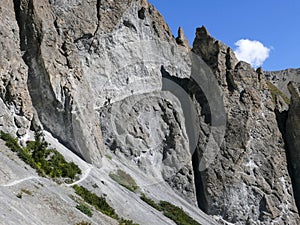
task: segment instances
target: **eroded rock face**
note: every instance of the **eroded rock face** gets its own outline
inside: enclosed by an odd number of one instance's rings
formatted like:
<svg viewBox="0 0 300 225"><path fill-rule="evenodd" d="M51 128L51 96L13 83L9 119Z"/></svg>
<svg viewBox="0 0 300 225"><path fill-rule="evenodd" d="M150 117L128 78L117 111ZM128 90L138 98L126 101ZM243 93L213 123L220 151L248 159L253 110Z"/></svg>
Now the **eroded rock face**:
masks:
<svg viewBox="0 0 300 225"><path fill-rule="evenodd" d="M19 130L29 129L31 121L33 117L33 110L26 82L27 82L27 67L22 58L22 53L19 47L20 40L19 37L19 28L17 23L14 19L15 15L13 2L5 0L0 8L1 23L0 24L0 50L1 54L0 67L0 105L1 103L0 112L0 125L2 130L14 134ZM15 125L15 120L19 122Z"/></svg>
<svg viewBox="0 0 300 225"><path fill-rule="evenodd" d="M221 43L210 36L204 27L198 29L194 43L193 51L200 55L214 72L222 88L227 118L227 127L225 137L219 153L213 164L208 168L200 173L201 183L197 190L199 204L203 210L210 214L221 215L225 220L237 224L270 224L274 222L282 224L298 224L299 220L293 194L290 178L288 172L283 139L277 125L273 104L262 71L254 71L249 64L242 62L238 63L231 50ZM201 147L199 152L201 156Z"/></svg>
<svg viewBox="0 0 300 225"><path fill-rule="evenodd" d="M120 101L130 96L159 91L162 86L161 74L160 70L162 65L179 76L189 76L188 61L185 57L186 51L179 50L170 30L159 13L146 1L123 1L119 2L105 1L84 1L78 0L70 2L64 1L30 1L22 0L14 2L11 18L16 18L15 24L16 28L15 35L18 39L15 49L20 48L23 54L18 60L24 64L23 83L19 83L18 92L24 88L28 96L19 98L23 101L27 99L33 107L31 114L37 113L29 118L29 126L34 117L36 129L42 128L48 130L63 143L87 161L99 165L104 148L102 141L99 119L99 113L102 107ZM194 190L192 166L188 156L188 141L185 136L182 146L176 147L176 151L183 154L164 159L166 165L162 172L164 180L168 180L171 185L194 203ZM184 128L173 127L167 113L165 119L175 133L170 136L180 137L185 133ZM9 85L5 84L9 90L7 96L12 92ZM172 144L175 139L170 138L168 145ZM11 122L14 129L14 123L7 120L5 127ZM20 130L20 135L24 135L24 130ZM169 127L163 132L170 132ZM139 145L133 141L132 145Z"/></svg>
<svg viewBox="0 0 300 225"><path fill-rule="evenodd" d="M193 171L189 149L189 141L186 133L183 113L179 100L172 94L168 92L154 92L154 93L130 96L122 101L114 103L106 107L102 108L100 122L102 127L103 137L107 146L116 154L123 154L127 157L132 160L148 175L156 177L161 182L166 181L179 193L180 193L192 203L196 202L194 190L194 182Z"/></svg>
<svg viewBox="0 0 300 225"><path fill-rule="evenodd" d="M27 1L15 1L16 16L20 30L20 47L24 54L23 58L28 67L28 87L31 97L33 105L44 128L50 131L64 143L89 162L100 163L101 153L101 132L97 122L93 106L93 99L89 96L90 88L82 72L78 51L75 45L74 41L84 35L95 32L97 28L97 5L96 1L87 2L83 1L72 1L71 5L63 1Z"/></svg>
<svg viewBox="0 0 300 225"><path fill-rule="evenodd" d="M299 210L300 204L300 170L299 166L300 154L300 87L299 83L290 82L288 86L291 96L291 104L288 113L288 117L286 127L286 136L288 151L288 159L290 163L290 168L293 184L296 201Z"/></svg>
<svg viewBox="0 0 300 225"><path fill-rule="evenodd" d="M49 131L62 142L87 161L99 165L103 154L108 150L131 159L141 170L162 182L166 182L179 194L194 205L197 199L199 207L209 214L220 216L227 221L237 224L299 224L299 218L288 172L283 139L277 124L273 103L262 70L254 71L249 64L237 60L232 50L212 37L204 27L197 29L192 52L181 28L178 33L178 38L174 39L162 16L146 0L108 1L92 0L88 1L80 0L18 0L12 1L5 0L0 8L0 49L1 53L0 70L0 129L25 137L29 128L36 130L42 128ZM299 125L299 95L292 94L293 98L287 126L291 158L297 159ZM215 80L222 93L218 92L209 85L203 86L192 76L193 72L207 82ZM190 100L196 111L187 113L185 103L176 90L183 90ZM210 158L210 152L205 152L211 139L217 155ZM277 103L279 113L285 111L287 107L279 97ZM176 85L172 92L167 89L165 79ZM223 108L213 118L213 104ZM298 176L297 161L291 163L294 172ZM226 129L224 136L221 129L224 124ZM195 54L200 56L202 60L195 59Z"/></svg>

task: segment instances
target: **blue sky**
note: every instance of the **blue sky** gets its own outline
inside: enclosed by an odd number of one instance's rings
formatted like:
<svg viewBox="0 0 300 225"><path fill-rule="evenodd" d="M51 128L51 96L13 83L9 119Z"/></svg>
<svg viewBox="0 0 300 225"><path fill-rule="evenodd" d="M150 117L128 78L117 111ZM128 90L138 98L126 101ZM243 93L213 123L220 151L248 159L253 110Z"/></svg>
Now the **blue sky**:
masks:
<svg viewBox="0 0 300 225"><path fill-rule="evenodd" d="M162 14L169 25L174 35L177 35L178 26L182 26L191 45L195 35L195 28L204 25L213 36L235 50L237 49L236 42L242 39L247 39L251 41L257 41L259 42L239 41L241 54L252 54L252 48L258 48L257 53L261 59L258 64L263 62L263 66L264 70L280 70L290 68L300 68L300 0L260 0L243 1L231 0L227 1L223 0L209 0L205 1L197 0L149 0Z"/></svg>

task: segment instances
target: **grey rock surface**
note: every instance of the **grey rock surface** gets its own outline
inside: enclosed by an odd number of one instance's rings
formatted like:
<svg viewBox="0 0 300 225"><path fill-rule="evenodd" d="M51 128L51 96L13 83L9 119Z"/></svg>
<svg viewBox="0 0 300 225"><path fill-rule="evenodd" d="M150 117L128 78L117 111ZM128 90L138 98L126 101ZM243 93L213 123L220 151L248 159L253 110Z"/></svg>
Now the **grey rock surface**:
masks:
<svg viewBox="0 0 300 225"><path fill-rule="evenodd" d="M168 92L154 92L150 94L135 95L127 98L120 102L117 102L102 109L100 113L100 122L105 143L115 154L121 153L133 161L147 174L155 176L162 181L167 181L169 185L193 204L196 204L195 189L193 172L193 168L191 160L192 157L189 151L189 140L185 128L184 117L180 102L175 96Z"/></svg>
<svg viewBox="0 0 300 225"><path fill-rule="evenodd" d="M23 58L28 68L28 89L30 93L32 104L37 112L37 115L43 127L53 133L68 146L88 161L96 164L100 164L101 154L100 150L101 146L101 132L97 122L93 106L93 100L89 94L90 90L89 85L83 75L76 47L73 41L83 35L95 31L97 27L97 14L96 1L73 1L69 4L63 1L15 1L15 14L20 30L20 48L24 53Z"/></svg>
<svg viewBox="0 0 300 225"><path fill-rule="evenodd" d="M274 223L283 224L299 224L299 218L293 194L292 185L287 166L283 137L279 130L270 93L266 85L266 81L263 74L259 71L254 71L248 63L238 62L230 49L210 36L206 29L203 27L198 29L194 43L193 51L200 55L215 73L223 92L223 96L227 117L227 127L223 144L217 157L213 164L199 175L201 182L196 190L198 195L198 203L203 210L209 214L220 215L227 221L236 224L270 224ZM201 148L198 152L201 156Z"/></svg>
<svg viewBox="0 0 300 225"><path fill-rule="evenodd" d="M94 224L100 224L104 225L108 224L117 225L118 222L100 213L93 209L93 218L91 219L76 209L77 202L76 201L76 195L71 187L60 185L46 178L39 177L33 169L32 169L17 157L18 156L5 146L3 141L0 140L0 193L0 203L1 219L0 224L6 225L27 224L35 225L36 224L44 225L53 224L74 224L83 221L88 221ZM85 165L81 165L81 169L85 169Z"/></svg>
<svg viewBox="0 0 300 225"><path fill-rule="evenodd" d="M19 48L20 39L19 38L19 28L16 20L15 19L15 14L13 2L4 0L0 9L0 16L1 20L0 27L0 50L1 54L0 67L0 105L1 103L0 112L0 123L1 129L15 135L17 130L15 125L14 120L18 120L18 126L20 128L29 129L31 120L32 120L34 111L32 107L31 100L27 87L27 75L28 69L25 63L23 62L22 57L23 52ZM19 120L17 118L21 116L23 119Z"/></svg>
<svg viewBox="0 0 300 225"><path fill-rule="evenodd" d="M176 40L158 11L145 0L112 1L108 0L29 0L11 1L3 0L0 9L0 129L19 137L23 145L32 135L32 130L46 129L46 139L69 159L75 161L84 171L80 180L76 182L95 191L98 195L106 195L109 202L121 216L142 224L175 224L171 220L141 200L138 193L130 192L109 177L109 173L118 169L124 170L136 180L139 190L157 201L166 200L181 207L203 225L216 224L215 219L221 223L246 224L300 224L294 196L299 203L298 185L299 109L299 94L292 88L292 104L289 110L288 124L278 118L279 113L283 113L289 108L279 96L273 104L264 75L286 94L285 86L290 80L297 81L300 70L288 70L284 72L272 72L254 71L248 63L239 62L230 48L211 37L205 27L198 28L192 51L181 27ZM59 185L48 179L39 177L0 142L0 210L6 224L72 224L85 220L95 224L116 224L117 222L94 210L95 215L89 219L77 210L70 185ZM292 182L288 171L285 143L289 145L288 156L293 173ZM33 192L20 200L15 196L23 189ZM206 214L214 215L214 219Z"/></svg>
<svg viewBox="0 0 300 225"><path fill-rule="evenodd" d="M270 81L283 92L286 96L290 97L290 93L287 87L289 82L300 82L300 69L285 69L287 70L275 71L267 71L265 72L266 76L266 78Z"/></svg>
<svg viewBox="0 0 300 225"><path fill-rule="evenodd" d="M179 27L178 31L178 35L176 39L176 42L177 44L182 46L188 49L189 50L191 49L188 41L185 35L182 27Z"/></svg>

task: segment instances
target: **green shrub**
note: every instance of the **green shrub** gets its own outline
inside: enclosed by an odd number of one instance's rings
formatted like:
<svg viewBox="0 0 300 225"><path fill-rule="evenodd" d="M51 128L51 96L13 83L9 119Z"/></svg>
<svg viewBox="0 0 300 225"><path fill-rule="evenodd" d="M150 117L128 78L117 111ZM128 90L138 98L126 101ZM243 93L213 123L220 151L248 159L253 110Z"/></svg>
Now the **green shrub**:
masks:
<svg viewBox="0 0 300 225"><path fill-rule="evenodd" d="M196 221L187 214L180 208L168 202L164 201L160 201L160 203L159 204L162 209L164 215L172 220L178 225L202 225Z"/></svg>
<svg viewBox="0 0 300 225"><path fill-rule="evenodd" d="M135 223L131 220L129 220L122 218L121 218L116 214L114 209L107 203L105 198L104 197L100 197L90 191L84 187L83 186L75 185L74 184L73 188L75 191L75 193L82 197L87 203L93 206L98 210L103 213L109 216L114 219L118 220L120 225L140 225Z"/></svg>
<svg viewBox="0 0 300 225"><path fill-rule="evenodd" d="M76 225L91 225L91 223L90 222L82 221L75 224Z"/></svg>
<svg viewBox="0 0 300 225"><path fill-rule="evenodd" d="M20 192L15 196L18 198L22 199L22 192Z"/></svg>
<svg viewBox="0 0 300 225"><path fill-rule="evenodd" d="M108 159L112 160L112 155L106 154L105 155Z"/></svg>
<svg viewBox="0 0 300 225"><path fill-rule="evenodd" d="M134 179L128 174L122 170L118 169L116 173L110 173L109 176L118 183L123 186L129 190L133 192L137 190L138 188L138 187Z"/></svg>
<svg viewBox="0 0 300 225"><path fill-rule="evenodd" d="M162 211L162 210L161 206L151 199L147 197L146 196L143 192L140 198L149 205L158 210L158 211Z"/></svg>
<svg viewBox="0 0 300 225"><path fill-rule="evenodd" d="M78 205L75 207L83 213L90 217L92 217L93 214L92 213L90 208L86 205L82 203Z"/></svg>
<svg viewBox="0 0 300 225"><path fill-rule="evenodd" d="M136 223L135 223L131 220L126 220L128 219L121 218L119 222L119 225L140 225Z"/></svg>
<svg viewBox="0 0 300 225"><path fill-rule="evenodd" d="M1 139L2 139L6 142L6 146L12 150L13 152L17 152L18 153L21 149L21 148L18 143L18 139L13 137L10 134L6 133L2 132L4 131L0 131L0 135Z"/></svg>
<svg viewBox="0 0 300 225"><path fill-rule="evenodd" d="M172 220L178 225L202 225L196 221L192 218L185 212L180 208L168 202L164 201L160 201L158 205L156 202L149 198L143 193L142 194L140 198L145 202L151 206L159 211L162 211L164 215Z"/></svg>
<svg viewBox="0 0 300 225"><path fill-rule="evenodd" d="M44 141L41 133L35 133L35 141L29 141L26 147L22 148L18 143L18 139L12 137L12 136L1 131L0 136L6 143L6 144L12 151L17 152L18 157L37 171L38 174L42 176L49 176L52 178L59 178L61 177L66 178L75 179L76 175L81 173L80 168L73 162L67 162L63 156L57 150L48 148L48 143Z"/></svg>
<svg viewBox="0 0 300 225"><path fill-rule="evenodd" d="M96 194L91 192L87 189L82 186L74 185L73 188L75 191L75 193L82 197L85 201L91 205L93 205L96 209L109 216L115 219L118 219L118 215L116 214L114 209L107 203L105 198L97 196Z"/></svg>

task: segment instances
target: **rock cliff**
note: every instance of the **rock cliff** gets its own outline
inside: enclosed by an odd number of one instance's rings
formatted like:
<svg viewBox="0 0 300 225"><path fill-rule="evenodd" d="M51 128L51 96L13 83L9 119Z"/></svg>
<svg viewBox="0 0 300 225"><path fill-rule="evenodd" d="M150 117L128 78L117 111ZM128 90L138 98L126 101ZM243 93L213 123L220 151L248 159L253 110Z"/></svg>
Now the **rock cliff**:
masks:
<svg viewBox="0 0 300 225"><path fill-rule="evenodd" d="M288 157L290 164L290 171L292 178L295 196L297 205L299 210L300 204L300 197L299 195L300 191L299 186L300 188L300 169L299 167L300 147L300 100L299 83L289 82L288 86L291 96L291 105L288 111L288 116L286 126L286 140L288 153Z"/></svg>
<svg viewBox="0 0 300 225"><path fill-rule="evenodd" d="M119 214L141 224L175 224L141 200L137 194L129 192L110 179L109 174L118 168L122 168L136 180L140 190L156 200L166 200L180 206L202 224L300 224L296 202L299 208L299 169L296 162L299 157L299 91L294 84L289 86L292 98L290 108L279 97L272 94L267 80L271 77L272 82L286 93L285 85L290 81L298 81L297 70L292 71L288 79L276 73L266 73L261 69L255 70L247 63L238 61L231 49L221 42L214 39L204 27L198 28L192 49L185 36L183 29L179 27L177 39L173 36L168 26L157 10L145 0L112 1L108 0L48 0L3 0L0 10L0 50L1 54L0 69L0 129L27 141L33 131L42 130L46 132L49 142L68 158L76 161L86 172L78 183L90 188L98 187L97 193L106 196ZM0 145L4 150L1 159L10 166L1 167L0 186L9 198L14 198L14 192L24 181L29 188L43 183L31 200L35 202L40 199L50 204L45 212L52 216L58 210L56 224L72 223L83 217L76 215L68 187L40 178L32 171L26 171L22 162L14 163L16 159L10 161L6 148ZM6 204L3 208L7 224L15 224L23 219L28 223L48 224L52 217L41 218L39 208L28 199L20 203L14 199L11 206ZM99 213L89 220L96 224L117 224ZM3 183L27 175L28 179ZM26 217L29 206L33 208L33 215ZM14 217L15 207L20 204L18 216ZM68 219L63 214L71 214ZM13 187L12 192L6 187Z"/></svg>
<svg viewBox="0 0 300 225"><path fill-rule="evenodd" d="M263 71L254 71L249 64L237 61L231 50L222 43L212 38L204 27L197 30L196 38L194 42L193 51L201 56L214 72L223 91L223 97L227 118L226 134L220 151L214 163L206 170L200 173L199 177L201 181L200 189L197 193L199 200L204 202L199 206L207 213L221 215L228 221L237 224L270 224L274 222L281 224L297 224L299 220L295 204L291 182L288 171L284 141L277 124L276 117L274 110L275 106L272 101ZM201 148L199 151L201 156Z"/></svg>

